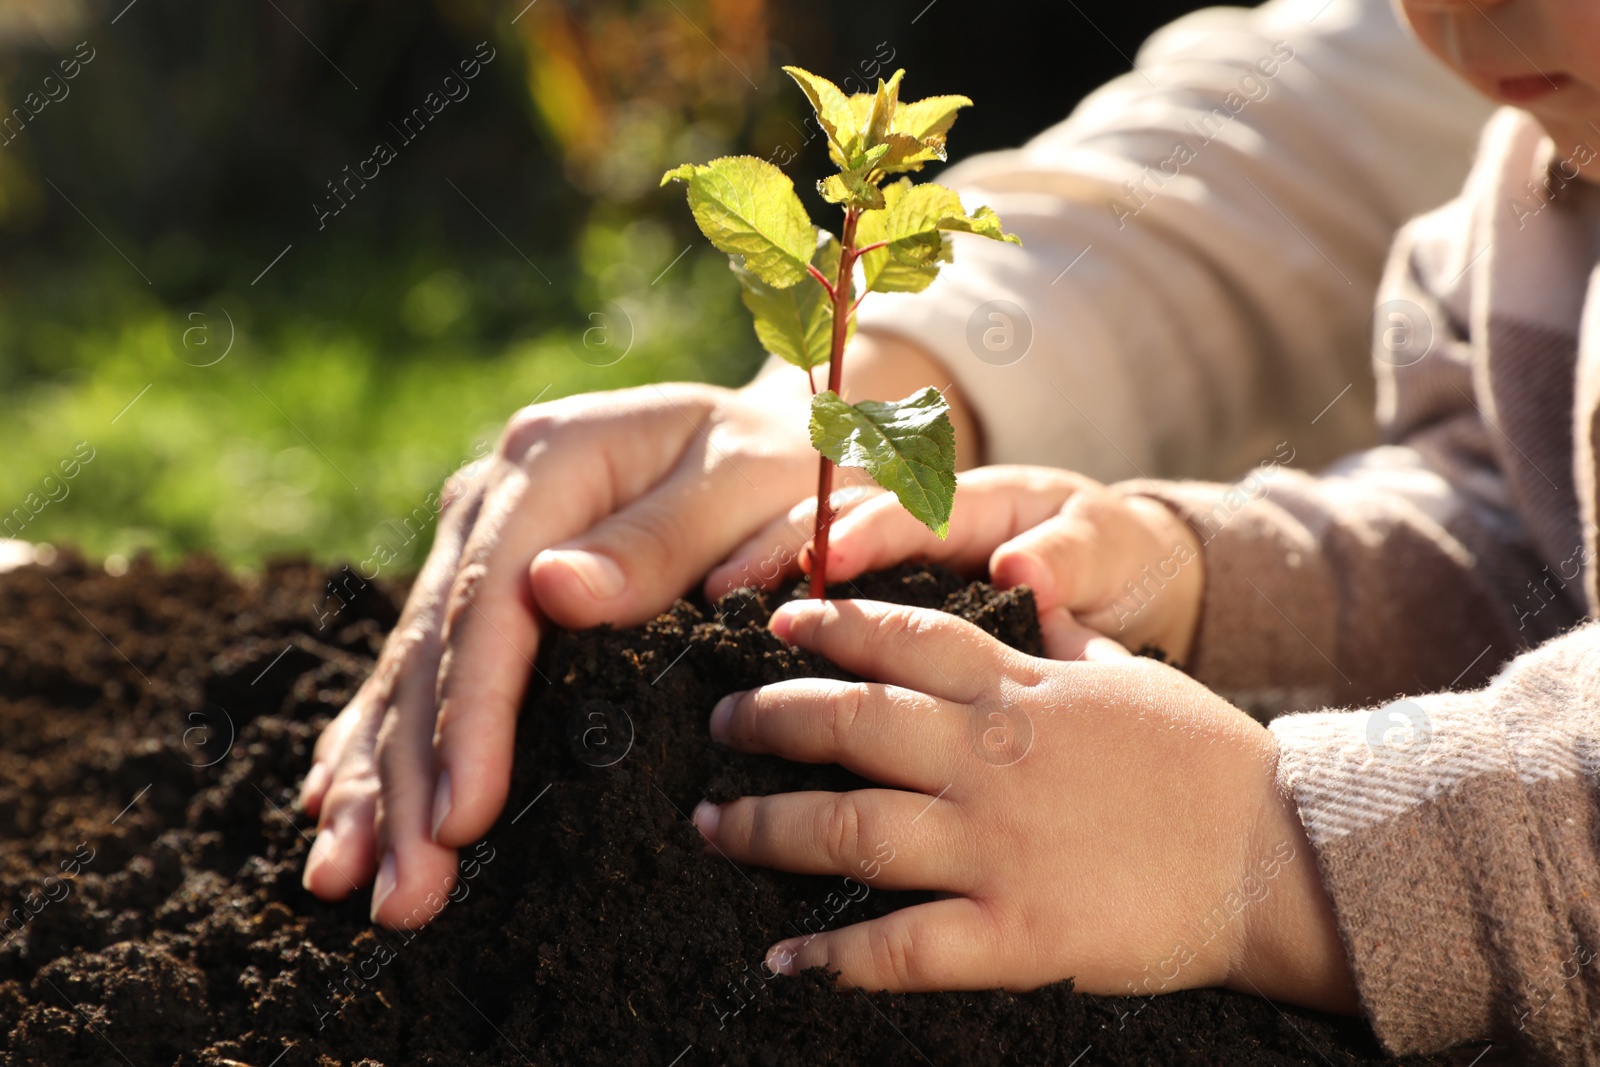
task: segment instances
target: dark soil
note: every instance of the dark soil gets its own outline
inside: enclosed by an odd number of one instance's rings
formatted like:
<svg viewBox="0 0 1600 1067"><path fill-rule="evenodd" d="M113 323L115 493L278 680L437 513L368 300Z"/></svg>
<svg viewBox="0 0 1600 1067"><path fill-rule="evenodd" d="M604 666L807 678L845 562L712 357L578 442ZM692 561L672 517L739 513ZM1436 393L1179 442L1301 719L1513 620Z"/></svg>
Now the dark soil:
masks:
<svg viewBox="0 0 1600 1067"><path fill-rule="evenodd" d="M1382 1060L1365 1025L1213 990L1140 1001L1077 996L1066 983L1028 994L863 995L834 993L820 973L766 981L759 968L766 947L778 937L867 918L914 899L831 878L797 878L705 857L686 815L701 798L849 784L843 771L733 755L710 743L705 721L715 700L732 689L834 668L782 647L763 627L775 599L737 595L712 608L683 602L641 630L558 635L545 645L520 722L515 779L506 813L478 847L463 851L462 900L416 934L371 929L362 898L333 907L314 900L298 884L312 826L293 802L320 727L354 694L393 620L404 589L371 587L319 630L328 572L296 563L243 583L204 559L165 572L144 561L115 579L65 553L52 565L0 577L0 899L11 924L0 937L0 1065L310 1067L488 1064L1272 1064L1341 1065ZM1038 644L1031 598L925 571L902 571L861 582L863 593L955 611L1025 650Z"/></svg>

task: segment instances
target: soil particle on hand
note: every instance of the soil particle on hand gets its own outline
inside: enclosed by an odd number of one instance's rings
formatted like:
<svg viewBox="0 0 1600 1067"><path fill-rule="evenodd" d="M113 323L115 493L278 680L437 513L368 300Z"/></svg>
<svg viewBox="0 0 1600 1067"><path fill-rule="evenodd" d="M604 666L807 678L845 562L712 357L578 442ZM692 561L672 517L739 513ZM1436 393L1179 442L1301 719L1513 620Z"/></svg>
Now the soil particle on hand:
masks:
<svg viewBox="0 0 1600 1067"><path fill-rule="evenodd" d="M770 979L760 964L772 941L873 918L927 896L883 891L863 879L785 875L705 856L687 815L700 799L861 784L844 770L733 754L711 743L706 724L713 703L728 692L807 674L843 677L834 666L782 645L764 627L782 594L737 593L714 605L683 601L640 629L556 633L543 645L519 719L514 776L505 813L480 843L462 850L455 887L441 885L414 930L388 931L368 924L365 892L326 905L301 889L299 872L315 830L294 799L320 729L355 694L396 615L405 588L370 582L354 597L328 599L342 573L289 562L244 580L201 558L166 571L143 559L113 578L68 553L0 580L0 1066L405 1067L409 1065L980 1064L1350 1064L1384 1062L1366 1025L1216 990L1145 999L1078 996L1066 982L1025 994L990 992L905 996L836 991L821 972ZM838 592L950 610L1026 652L1040 650L1031 596L963 582L943 570L909 567L864 578Z"/></svg>

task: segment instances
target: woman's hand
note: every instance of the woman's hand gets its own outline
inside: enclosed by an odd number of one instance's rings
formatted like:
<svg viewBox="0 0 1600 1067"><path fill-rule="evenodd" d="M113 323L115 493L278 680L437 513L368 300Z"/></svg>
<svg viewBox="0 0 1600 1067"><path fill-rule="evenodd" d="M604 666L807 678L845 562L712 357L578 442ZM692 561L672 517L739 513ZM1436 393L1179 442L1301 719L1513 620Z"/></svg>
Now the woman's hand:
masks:
<svg viewBox="0 0 1600 1067"><path fill-rule="evenodd" d="M516 717L527 684L541 685L534 666L541 634L549 622L574 628L637 624L659 613L733 549L769 525L815 484L817 460L807 435L809 396L804 375L785 366L739 390L676 383L573 397L527 407L514 416L482 469L446 484L433 548L371 678L321 736L300 799L320 825L302 880L323 899L342 899L373 881L372 917L389 926L433 917L417 905L455 884L455 850L487 832L506 802ZM846 358L854 384L874 395L897 396L949 378L927 354L906 343L862 334ZM974 429L957 395L949 397L964 454L975 454ZM786 559L801 547L809 531L794 530Z"/></svg>
<svg viewBox="0 0 1600 1067"><path fill-rule="evenodd" d="M1276 786L1276 746L1269 732L1205 688L1163 664L1116 654L1103 640L1093 662L1063 663L1024 656L951 615L872 602L804 600L782 606L770 624L778 637L825 656L871 682L790 681L728 696L711 714L712 737L740 751L842 765L885 786L842 794L796 793L700 805L693 817L710 845L734 860L808 874L840 874L879 888L943 891L950 896L872 920L774 944L767 966L784 974L824 964L852 985L903 991L1000 987L1021 991L1069 977L1086 993L1147 995L1187 987L1221 985L1331 1010L1354 1011L1353 984L1316 863L1291 802Z"/></svg>
<svg viewBox="0 0 1600 1067"><path fill-rule="evenodd" d="M943 542L885 493L848 508L832 526L826 572L830 584L847 582L860 574L914 558L934 560L973 576L987 573L1001 589L1024 584L1032 588L1042 620L1056 607L1064 607L1080 622L1132 649L1157 646L1175 663L1187 662L1199 616L1204 582L1199 540L1186 523L1158 500L1114 491L1088 477L1050 468L993 465L960 474L948 537ZM766 538L754 538L716 572L749 572L752 560L773 558L781 528L775 526ZM1058 648L1053 627L1045 626L1046 652L1051 658L1072 658L1073 638Z"/></svg>

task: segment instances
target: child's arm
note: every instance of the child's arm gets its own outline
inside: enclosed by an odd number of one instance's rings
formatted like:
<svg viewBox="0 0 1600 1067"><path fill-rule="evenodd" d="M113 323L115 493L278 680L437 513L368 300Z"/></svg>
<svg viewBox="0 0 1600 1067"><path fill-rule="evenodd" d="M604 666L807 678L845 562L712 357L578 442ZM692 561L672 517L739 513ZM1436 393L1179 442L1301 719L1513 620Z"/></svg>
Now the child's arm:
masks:
<svg viewBox="0 0 1600 1067"><path fill-rule="evenodd" d="M1292 715L1274 720L1282 781L1293 793L1339 921L1364 1007L1384 1045L1397 1053L1429 1051L1471 1039L1490 1038L1519 1052L1519 1062L1593 1062L1600 1053L1594 1016L1600 999L1600 758L1600 626L1589 625L1522 655L1481 692L1432 694L1377 709Z"/></svg>

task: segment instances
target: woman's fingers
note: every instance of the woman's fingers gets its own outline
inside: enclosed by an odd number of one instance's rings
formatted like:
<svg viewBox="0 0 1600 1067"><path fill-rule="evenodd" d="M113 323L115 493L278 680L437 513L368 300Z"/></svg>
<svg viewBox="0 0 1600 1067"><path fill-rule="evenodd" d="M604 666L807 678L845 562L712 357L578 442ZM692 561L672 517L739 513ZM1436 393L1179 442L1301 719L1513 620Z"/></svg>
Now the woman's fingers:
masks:
<svg viewBox="0 0 1600 1067"><path fill-rule="evenodd" d="M318 834L306 862L302 885L323 899L342 899L372 881L379 861L376 821L380 794L387 789L430 796L433 785L432 769L387 781L380 772L379 734L389 717L402 717L431 734L435 711L433 688L439 663L442 604L457 569L464 538L476 515L482 493L481 480L441 514L434 544L408 598L402 617L385 645L373 673L350 704L324 732L317 744L313 767L301 792L307 811L319 818Z"/></svg>
<svg viewBox="0 0 1600 1067"><path fill-rule="evenodd" d="M395 711L386 718L378 737L377 760L382 786L373 820L378 862L369 909L372 921L398 928L410 920L413 927L425 926L439 908L420 907L431 896L440 901L454 887L456 856L454 849L436 844L430 832L434 798L426 786L434 776L433 719L425 712L432 706L433 688L421 672L399 679L395 693Z"/></svg>
<svg viewBox="0 0 1600 1067"><path fill-rule="evenodd" d="M337 767L353 732L359 728L366 708L373 698L370 680L361 687L354 699L324 729L313 750L313 763L301 785L300 802L305 813L314 818L318 816Z"/></svg>
<svg viewBox="0 0 1600 1067"><path fill-rule="evenodd" d="M963 572L980 571L995 548L1018 533L1056 513L1064 502L1082 487L1096 484L1068 472L1029 467L991 466L960 474L947 538L941 540L902 507L891 494L869 501L835 523L830 538L828 573L831 580L844 580L915 557L941 561Z"/></svg>
<svg viewBox="0 0 1600 1067"><path fill-rule="evenodd" d="M302 886L323 900L343 900L371 882L375 867L374 819L380 787L375 754L377 734L385 715L382 706L352 704L340 717L351 716L339 744L337 760L314 765L327 768L325 785L317 802L318 828L303 869Z"/></svg>
<svg viewBox="0 0 1600 1067"><path fill-rule="evenodd" d="M863 600L818 600L809 598L785 603L774 612L769 625L773 633L788 643L811 650L855 674L961 704L970 704L1002 674L1030 674L1026 658L971 624L943 612Z"/></svg>
<svg viewBox="0 0 1600 1067"><path fill-rule="evenodd" d="M977 721L971 709L911 690L877 683L856 683L812 678L781 682L725 697L712 712L709 726L713 739L745 752L775 755L800 762L835 763L882 784L936 793L948 787L964 761L971 759Z"/></svg>
<svg viewBox="0 0 1600 1067"><path fill-rule="evenodd" d="M924 794L884 789L865 789L844 793L802 792L743 798L719 806L703 801L693 812L693 821L714 850L734 861L805 874L840 874L882 888L964 891L970 887L972 846L953 802Z"/></svg>
<svg viewBox="0 0 1600 1067"><path fill-rule="evenodd" d="M648 489L681 454L696 430L679 412L636 391L601 401L588 396L570 412L561 400L518 414L502 437L487 496L464 548L445 609L435 732L437 780L427 791L433 811L424 828L441 844L460 847L480 837L499 815L508 789L516 716L527 684L544 684L534 673L539 631L528 567L541 550L571 537ZM620 612L631 592L608 575L616 563L604 557L575 551L552 563L577 596L606 600Z"/></svg>
<svg viewBox="0 0 1600 1067"><path fill-rule="evenodd" d="M705 391L677 386L653 386L635 391L644 408L632 417L623 434L610 434L594 448L604 453L606 470L615 484L601 513L535 559L530 578L540 608L556 623L576 630L604 622L627 626L654 617L733 549L802 495L815 476L797 459L810 449L801 425L780 425L770 406L725 396L717 403Z"/></svg>
<svg viewBox="0 0 1600 1067"><path fill-rule="evenodd" d="M533 562L531 581L540 606L556 622L572 628L584 628L606 622L627 626L648 620L693 584L697 576L753 531L766 526L776 504L793 498L793 491L774 492L773 487L787 482L794 473L774 470L765 461L718 461L708 444L696 438L661 485L597 523L587 531L540 554ZM556 566L579 556L598 560L622 591L619 600L608 605L591 596L579 596L579 583Z"/></svg>
<svg viewBox="0 0 1600 1067"><path fill-rule="evenodd" d="M770 947L765 961L768 971L792 975L818 965L839 973L839 983L874 991L911 992L966 989L1031 988L1039 983L1018 980L1031 968L1031 961L1021 961L989 906L971 899L958 896L901 909L883 917L812 935L786 939Z"/></svg>

